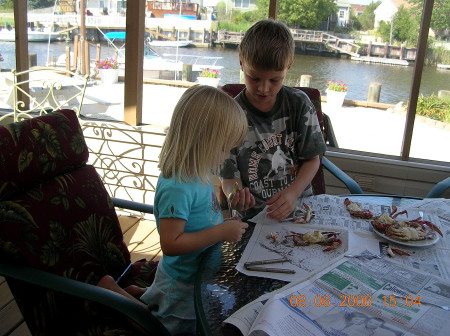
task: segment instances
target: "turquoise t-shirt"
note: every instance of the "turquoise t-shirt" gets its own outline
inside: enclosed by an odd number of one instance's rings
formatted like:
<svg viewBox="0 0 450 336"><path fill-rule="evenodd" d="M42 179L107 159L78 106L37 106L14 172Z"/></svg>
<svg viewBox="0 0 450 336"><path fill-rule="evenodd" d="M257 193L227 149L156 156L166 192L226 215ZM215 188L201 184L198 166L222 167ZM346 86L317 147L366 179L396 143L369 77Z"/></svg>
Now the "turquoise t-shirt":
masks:
<svg viewBox="0 0 450 336"><path fill-rule="evenodd" d="M200 231L223 222L223 217L221 211L212 182L207 184L203 184L197 180L193 182L179 182L174 178L165 179L160 174L156 189L154 205L154 211L157 227L159 232L159 227L160 219L165 218L178 218L186 220L184 232L190 233ZM166 271L175 279L183 281L192 280L197 270L200 254L203 250L184 255L176 256L169 256L163 255L162 262Z"/></svg>

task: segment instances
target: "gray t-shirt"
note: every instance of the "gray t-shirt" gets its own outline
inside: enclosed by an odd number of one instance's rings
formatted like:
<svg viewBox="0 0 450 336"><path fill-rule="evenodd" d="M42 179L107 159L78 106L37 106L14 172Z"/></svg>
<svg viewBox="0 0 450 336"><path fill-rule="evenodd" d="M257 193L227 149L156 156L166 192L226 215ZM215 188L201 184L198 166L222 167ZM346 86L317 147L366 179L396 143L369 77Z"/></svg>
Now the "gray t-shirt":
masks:
<svg viewBox="0 0 450 336"><path fill-rule="evenodd" d="M247 116L249 126L247 135L241 146L231 149L230 158L225 161L221 170L221 177L227 179L240 178L244 187L248 187L255 198L256 206L242 214L247 219L253 217L265 207L265 203L281 190L285 189L295 181L295 175L291 171L296 163L301 166L303 160L308 160L326 151L326 146L320 128L315 109L308 97L304 92L287 86L283 86L277 96L276 102L271 112L262 112L254 107L245 96L245 89L235 98L244 110ZM312 195L312 190L310 185L301 196Z"/></svg>

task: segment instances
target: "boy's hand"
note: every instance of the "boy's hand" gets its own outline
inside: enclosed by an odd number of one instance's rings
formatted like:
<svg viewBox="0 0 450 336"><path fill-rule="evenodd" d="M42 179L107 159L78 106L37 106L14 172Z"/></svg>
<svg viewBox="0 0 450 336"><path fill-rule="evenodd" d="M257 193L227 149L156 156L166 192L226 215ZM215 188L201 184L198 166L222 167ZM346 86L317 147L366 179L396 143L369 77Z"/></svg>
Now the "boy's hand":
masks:
<svg viewBox="0 0 450 336"><path fill-rule="evenodd" d="M268 207L267 209L268 213L267 217L272 218L278 220L282 220L286 218L293 212L295 208L298 194L289 188L288 188L279 192L272 197L266 204Z"/></svg>
<svg viewBox="0 0 450 336"><path fill-rule="evenodd" d="M237 191L236 192L233 196L231 200L231 208L238 211L243 211L247 210L255 205L255 199L253 195L250 192L249 188L244 188L244 189Z"/></svg>
<svg viewBox="0 0 450 336"><path fill-rule="evenodd" d="M221 225L223 240L229 242L238 242L241 238L242 236L245 232L246 228L248 228L248 224L239 220L225 220Z"/></svg>

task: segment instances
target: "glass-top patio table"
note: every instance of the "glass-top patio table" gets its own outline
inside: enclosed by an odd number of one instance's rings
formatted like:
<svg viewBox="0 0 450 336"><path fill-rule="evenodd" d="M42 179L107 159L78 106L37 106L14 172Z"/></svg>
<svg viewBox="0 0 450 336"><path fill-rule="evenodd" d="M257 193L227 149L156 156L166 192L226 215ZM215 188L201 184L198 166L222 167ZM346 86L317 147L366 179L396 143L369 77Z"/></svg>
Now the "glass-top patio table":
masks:
<svg viewBox="0 0 450 336"><path fill-rule="evenodd" d="M283 287L288 282L272 279L245 275L235 269L253 232L255 225L251 224L240 241L236 243L229 243L217 244L211 247L204 253L195 282L195 306L199 328L202 335L242 335L238 329L230 324L224 324L223 321L243 306L263 295ZM417 198L379 195L348 195L341 197L343 201L347 196L353 201L400 207L411 205L421 200Z"/></svg>

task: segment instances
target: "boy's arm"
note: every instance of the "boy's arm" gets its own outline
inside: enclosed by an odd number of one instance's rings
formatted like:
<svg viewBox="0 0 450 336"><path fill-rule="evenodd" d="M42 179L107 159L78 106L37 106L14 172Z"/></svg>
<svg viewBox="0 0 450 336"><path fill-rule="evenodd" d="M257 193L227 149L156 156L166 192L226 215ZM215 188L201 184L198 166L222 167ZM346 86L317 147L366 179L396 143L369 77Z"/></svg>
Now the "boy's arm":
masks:
<svg viewBox="0 0 450 336"><path fill-rule="evenodd" d="M242 189L242 184L241 180L237 178L231 179L222 179L222 188L225 195L230 202L231 208L240 211L244 211L254 206L256 201L254 197L250 192L249 188ZM232 195L230 200L230 195L233 191L235 183L239 184L239 191L238 191Z"/></svg>
<svg viewBox="0 0 450 336"><path fill-rule="evenodd" d="M247 223L234 220L229 220L222 223L194 233L188 233L184 232L185 225L186 221L183 219L172 217L170 218L161 218L159 223L160 231L160 243L163 253L169 256L176 256L195 252L221 241L236 242L240 240L248 225Z"/></svg>
<svg viewBox="0 0 450 336"><path fill-rule="evenodd" d="M311 182L315 175L321 163L318 155L308 160L304 161L297 173L295 180L290 186L274 195L266 204L269 206L267 210L269 212L268 217L275 218L273 219L281 220L287 217L294 211L297 199Z"/></svg>

